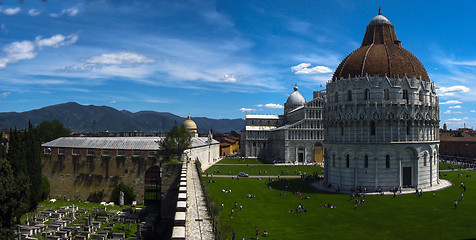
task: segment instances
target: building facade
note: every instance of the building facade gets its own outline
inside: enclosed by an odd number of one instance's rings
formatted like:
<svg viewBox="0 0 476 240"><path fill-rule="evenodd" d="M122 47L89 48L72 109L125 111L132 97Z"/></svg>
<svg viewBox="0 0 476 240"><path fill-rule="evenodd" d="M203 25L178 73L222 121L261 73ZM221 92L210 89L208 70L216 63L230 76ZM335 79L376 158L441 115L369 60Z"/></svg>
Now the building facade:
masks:
<svg viewBox="0 0 476 240"><path fill-rule="evenodd" d="M284 106L284 115L266 115L246 114L246 126L241 135L241 152L244 157L255 157L277 162L322 162L323 158L322 141L323 141L322 114L322 110L324 106L325 96L324 92L314 91L312 100L308 101L298 92L298 87L294 86L294 91L288 98Z"/></svg>
<svg viewBox="0 0 476 240"><path fill-rule="evenodd" d="M433 186L439 183L438 174L439 128L439 104L435 85L430 79L423 65L413 54L401 47L401 42L397 39L393 24L380 13L373 18L367 27L362 46L348 55L340 64L336 70L332 80L326 84L327 100L324 111L325 136L324 141L325 171L325 181L332 186L345 191L358 187L365 187L376 190L394 187L410 187L419 188Z"/></svg>

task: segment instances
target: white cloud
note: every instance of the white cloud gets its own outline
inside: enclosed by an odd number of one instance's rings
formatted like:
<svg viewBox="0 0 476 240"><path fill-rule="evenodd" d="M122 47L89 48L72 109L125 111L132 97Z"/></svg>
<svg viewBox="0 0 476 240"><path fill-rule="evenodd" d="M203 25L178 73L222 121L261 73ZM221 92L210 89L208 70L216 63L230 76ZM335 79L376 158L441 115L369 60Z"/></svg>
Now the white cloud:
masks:
<svg viewBox="0 0 476 240"><path fill-rule="evenodd" d="M28 11L28 15L31 16L38 16L41 12L39 10L35 9L31 9Z"/></svg>
<svg viewBox="0 0 476 240"><path fill-rule="evenodd" d="M42 38L42 36L40 36L36 37L35 42L38 47L53 47L58 48L58 47L66 45L75 43L78 39L78 36L75 34L65 36L61 34L57 34L49 38Z"/></svg>
<svg viewBox="0 0 476 240"><path fill-rule="evenodd" d="M14 42L5 46L2 50L6 53L6 57L0 58L0 68L6 68L7 64L9 63L13 63L17 62L21 60L29 59L33 59L37 55L35 51L34 53L35 48L34 44L30 41L25 40L25 41L18 42Z"/></svg>
<svg viewBox="0 0 476 240"><path fill-rule="evenodd" d="M442 102L441 101L440 105L445 105L447 104L452 105L457 104L461 104L462 102L455 100L448 100L450 101Z"/></svg>
<svg viewBox="0 0 476 240"><path fill-rule="evenodd" d="M62 15L75 16L79 13L79 11L78 7L70 7L72 8L64 9L62 10L61 13L58 14L54 13L49 14L50 17L52 17L56 18L62 16Z"/></svg>
<svg viewBox="0 0 476 240"><path fill-rule="evenodd" d="M457 93L465 93L470 91L470 88L469 88L465 86L453 86L451 87L440 87L437 91L438 95L441 96L454 96L456 92Z"/></svg>
<svg viewBox="0 0 476 240"><path fill-rule="evenodd" d="M259 107L261 107L259 108L263 107L263 104L259 104L254 106Z"/></svg>
<svg viewBox="0 0 476 240"><path fill-rule="evenodd" d="M329 73L333 71L329 68L325 66L316 66L312 68L307 68L312 65L310 64L312 63L301 63L301 64L294 66L291 67L291 70L296 74L316 74Z"/></svg>
<svg viewBox="0 0 476 240"><path fill-rule="evenodd" d="M7 8L2 10L2 12L6 15L14 15L18 14L21 10L21 8L19 7L15 7L17 8Z"/></svg>
<svg viewBox="0 0 476 240"><path fill-rule="evenodd" d="M256 109L248 108L240 108L239 110L243 112L247 112L256 111Z"/></svg>
<svg viewBox="0 0 476 240"><path fill-rule="evenodd" d="M462 107L459 105L454 106L448 107L451 109L458 109Z"/></svg>
<svg viewBox="0 0 476 240"><path fill-rule="evenodd" d="M470 110L471 113L475 113L476 111L476 110Z"/></svg>
<svg viewBox="0 0 476 240"><path fill-rule="evenodd" d="M116 103L116 101L114 100L112 101L108 102L110 103Z"/></svg>
<svg viewBox="0 0 476 240"><path fill-rule="evenodd" d="M30 41L26 40L13 42L3 47L2 49L5 53L4 57L0 58L0 68L6 68L8 63L15 63L22 60L34 59L37 55L36 48L39 47L41 51L41 47L58 47L77 42L78 37L75 34L64 37L62 34L58 34L48 38L44 39L40 36L36 37L35 42Z"/></svg>
<svg viewBox="0 0 476 240"><path fill-rule="evenodd" d="M148 63L152 63L155 61L143 55L132 52L117 52L115 53L107 53L96 56L91 57L85 60L85 62L90 64L107 65L111 65L128 66L138 64Z"/></svg>
<svg viewBox="0 0 476 240"><path fill-rule="evenodd" d="M455 65L470 66L476 66L476 61L449 61L449 63Z"/></svg>
<svg viewBox="0 0 476 240"><path fill-rule="evenodd" d="M450 119L446 120L448 121L462 121L462 119L456 118L452 118Z"/></svg>
<svg viewBox="0 0 476 240"><path fill-rule="evenodd" d="M225 74L227 75L222 76L219 80L223 82L235 82L238 80L233 76L235 75L231 75Z"/></svg>
<svg viewBox="0 0 476 240"><path fill-rule="evenodd" d="M10 96L11 92L4 92L0 94L0 98L7 98L9 94Z"/></svg>
<svg viewBox="0 0 476 240"><path fill-rule="evenodd" d="M279 104L274 104L271 103L263 105L267 108L280 109L284 108L283 106Z"/></svg>
<svg viewBox="0 0 476 240"><path fill-rule="evenodd" d="M443 113L445 114L451 114L451 110L448 110Z"/></svg>

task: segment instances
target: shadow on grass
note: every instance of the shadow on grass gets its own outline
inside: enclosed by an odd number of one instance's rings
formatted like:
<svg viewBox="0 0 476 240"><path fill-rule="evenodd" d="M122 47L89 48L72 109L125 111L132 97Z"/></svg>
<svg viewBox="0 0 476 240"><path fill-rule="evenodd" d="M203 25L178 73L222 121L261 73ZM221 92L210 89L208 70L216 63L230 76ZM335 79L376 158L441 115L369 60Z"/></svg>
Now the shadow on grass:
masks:
<svg viewBox="0 0 476 240"><path fill-rule="evenodd" d="M270 186L275 190L290 192L312 193L331 194L338 194L338 193L319 190L313 187L312 184L316 182L318 182L318 180L314 179L305 180L301 179L289 179L285 180L275 180L269 183L268 186ZM319 181L323 181L322 179Z"/></svg>

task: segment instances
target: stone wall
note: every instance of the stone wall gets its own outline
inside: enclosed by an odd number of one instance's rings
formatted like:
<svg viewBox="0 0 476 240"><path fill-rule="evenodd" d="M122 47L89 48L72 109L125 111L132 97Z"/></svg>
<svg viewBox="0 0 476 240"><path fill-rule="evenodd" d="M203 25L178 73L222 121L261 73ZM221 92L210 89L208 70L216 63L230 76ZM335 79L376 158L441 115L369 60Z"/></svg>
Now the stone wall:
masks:
<svg viewBox="0 0 476 240"><path fill-rule="evenodd" d="M106 197L103 199L108 202L113 189L119 182L123 182L127 185L133 187L137 195L136 199L139 204L142 204L144 199L144 179L147 169L160 163L158 157L136 156L126 153L126 156L114 156L88 155L84 153L77 155L71 154L68 150L63 154L55 153L53 148L53 153L44 155L42 163L43 174L49 178L51 186L50 198L85 201L91 192L104 190Z"/></svg>

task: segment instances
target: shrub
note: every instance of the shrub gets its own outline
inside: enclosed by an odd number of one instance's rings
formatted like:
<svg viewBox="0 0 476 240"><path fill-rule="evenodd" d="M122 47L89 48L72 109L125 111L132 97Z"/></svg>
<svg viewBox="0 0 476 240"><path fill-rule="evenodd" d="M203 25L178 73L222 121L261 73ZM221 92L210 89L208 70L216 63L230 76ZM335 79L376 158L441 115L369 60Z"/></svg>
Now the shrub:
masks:
<svg viewBox="0 0 476 240"><path fill-rule="evenodd" d="M95 202L98 203L102 202L103 198L105 197L104 190L99 191L91 192L87 199L87 201L91 202Z"/></svg>
<svg viewBox="0 0 476 240"><path fill-rule="evenodd" d="M132 187L128 186L122 182L120 182L113 190L111 196L110 201L114 202L115 204L119 205L120 191L124 192L124 204L129 205L136 199L136 195Z"/></svg>
<svg viewBox="0 0 476 240"><path fill-rule="evenodd" d="M47 176L43 175L41 181L41 200L43 200L47 199L50 192L50 182Z"/></svg>

